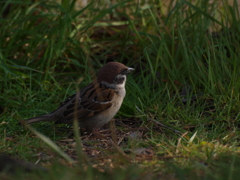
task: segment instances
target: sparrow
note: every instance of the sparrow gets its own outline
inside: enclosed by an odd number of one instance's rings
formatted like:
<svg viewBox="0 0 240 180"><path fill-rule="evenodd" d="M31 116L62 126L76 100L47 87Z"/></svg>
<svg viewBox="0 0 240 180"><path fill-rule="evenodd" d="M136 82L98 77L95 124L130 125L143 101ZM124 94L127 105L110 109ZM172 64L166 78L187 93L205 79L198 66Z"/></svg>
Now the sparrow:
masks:
<svg viewBox="0 0 240 180"><path fill-rule="evenodd" d="M121 63L117 62L109 62L100 69L97 75L96 80L91 83L75 94L68 98L63 102L60 105L56 110L48 114L35 117L26 120L29 125L40 121L54 121L56 124L67 123L65 124L72 123L75 118L78 120L80 128L83 128L90 132L95 129L99 128L110 121L116 114L119 110L122 104L124 98L126 94L125 86L127 75L135 69L128 67Z"/></svg>

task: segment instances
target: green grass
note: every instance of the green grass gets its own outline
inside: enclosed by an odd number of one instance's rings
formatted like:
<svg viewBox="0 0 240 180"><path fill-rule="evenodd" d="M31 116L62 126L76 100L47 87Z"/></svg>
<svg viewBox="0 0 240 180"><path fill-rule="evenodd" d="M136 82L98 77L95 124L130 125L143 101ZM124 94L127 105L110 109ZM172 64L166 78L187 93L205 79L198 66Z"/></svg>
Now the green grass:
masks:
<svg viewBox="0 0 240 180"><path fill-rule="evenodd" d="M0 151L13 157L24 161L35 162L40 159L39 164L51 170L47 173L36 172L30 173L20 172L16 175L1 173L0 177L8 179L20 178L25 179L76 179L80 177L91 179L238 179L240 171L239 167L240 161L239 145L240 73L239 49L238 45L240 40L239 13L235 2L235 6L229 6L226 1L222 1L222 5L218 6L218 0L210 3L206 0L188 1L180 0L175 4L165 5L160 1L139 2L135 1L95 1L82 8L75 7L75 1L63 1L59 3L52 1L6 1L0 1L0 25L1 29L0 46ZM116 119L133 121L139 125L130 125L138 129L134 131L120 126L115 127L124 134L122 142L117 148L110 144L110 140L90 140L74 141L79 138L76 128L74 137L68 137L67 133L71 127L65 125L55 126L51 123L40 123L32 125L37 131L20 126L18 121L53 111L66 98L92 81L98 69L110 61L118 61L136 69L134 73L129 76L126 87L127 95ZM81 150L82 144L84 148L97 148L96 152L101 152L101 157L94 157ZM146 154L127 153L143 147L152 153ZM139 137L128 138L128 133L139 132L143 134ZM162 123L170 128L160 127L156 122ZM103 144L108 141L107 149ZM71 158L78 162L71 163ZM66 144L63 140L69 140ZM50 138L52 142L44 137Z"/></svg>

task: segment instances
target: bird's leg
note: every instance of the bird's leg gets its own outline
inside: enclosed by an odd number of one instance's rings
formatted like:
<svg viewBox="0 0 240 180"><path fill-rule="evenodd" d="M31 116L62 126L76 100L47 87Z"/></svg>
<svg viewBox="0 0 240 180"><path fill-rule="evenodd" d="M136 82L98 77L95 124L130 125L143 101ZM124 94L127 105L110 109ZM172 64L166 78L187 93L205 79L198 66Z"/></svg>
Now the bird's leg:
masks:
<svg viewBox="0 0 240 180"><path fill-rule="evenodd" d="M117 136L116 132L115 119L112 119L109 123L111 135L111 137L114 143L117 144Z"/></svg>
<svg viewBox="0 0 240 180"><path fill-rule="evenodd" d="M101 134L98 130L92 130L91 133L97 137L100 138L105 138L111 136L111 137L113 141L113 142L117 144L117 139L116 130L115 123L115 119L113 119L107 124L109 124L110 134L105 135Z"/></svg>
<svg viewBox="0 0 240 180"><path fill-rule="evenodd" d="M104 138L109 137L107 135L103 135L99 132L96 130L92 130L91 134L92 133L96 138Z"/></svg>

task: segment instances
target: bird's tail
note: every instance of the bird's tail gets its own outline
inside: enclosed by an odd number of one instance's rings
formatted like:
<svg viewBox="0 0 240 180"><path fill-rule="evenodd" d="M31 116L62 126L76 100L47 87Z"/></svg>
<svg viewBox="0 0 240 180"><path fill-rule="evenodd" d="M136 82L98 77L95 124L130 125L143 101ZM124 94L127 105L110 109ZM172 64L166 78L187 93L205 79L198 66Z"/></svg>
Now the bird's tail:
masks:
<svg viewBox="0 0 240 180"><path fill-rule="evenodd" d="M38 116L36 117L30 118L26 120L28 125L29 124L30 124L42 121L54 121L52 117L51 119L51 114L47 114L45 115Z"/></svg>

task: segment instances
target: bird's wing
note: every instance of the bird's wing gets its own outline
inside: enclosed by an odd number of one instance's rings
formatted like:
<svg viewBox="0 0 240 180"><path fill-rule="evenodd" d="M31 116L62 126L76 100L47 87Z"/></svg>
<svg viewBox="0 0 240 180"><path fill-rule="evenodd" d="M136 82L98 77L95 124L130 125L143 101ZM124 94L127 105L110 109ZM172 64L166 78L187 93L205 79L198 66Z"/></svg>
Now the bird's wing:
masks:
<svg viewBox="0 0 240 180"><path fill-rule="evenodd" d="M111 107L112 105L112 101L114 97L114 89L107 88L98 83L91 83L83 89L74 95L70 97L65 101L61 104L61 105L57 110L61 109L61 110L57 112L62 112L62 118L61 118L55 123L63 123L72 122L72 121L75 117L79 120L91 117Z"/></svg>

